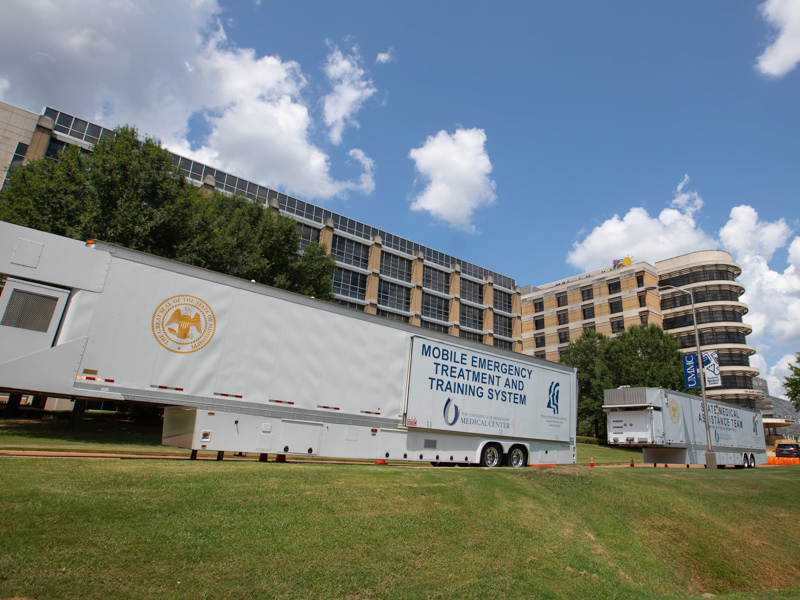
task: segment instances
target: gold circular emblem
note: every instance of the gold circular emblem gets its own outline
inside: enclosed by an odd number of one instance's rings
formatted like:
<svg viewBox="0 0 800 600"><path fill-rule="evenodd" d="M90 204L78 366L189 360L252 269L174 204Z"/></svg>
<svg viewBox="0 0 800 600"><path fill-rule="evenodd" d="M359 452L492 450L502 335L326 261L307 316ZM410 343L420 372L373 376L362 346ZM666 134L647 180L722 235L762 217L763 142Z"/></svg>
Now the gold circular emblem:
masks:
<svg viewBox="0 0 800 600"><path fill-rule="evenodd" d="M214 336L216 324L214 312L203 300L193 296L180 295L169 298L161 303L153 313L152 324L152 332L158 343L171 352L186 354L200 350L207 345Z"/></svg>
<svg viewBox="0 0 800 600"><path fill-rule="evenodd" d="M680 411L678 403L674 400L669 400L669 412L670 418L673 423L678 424L680 417Z"/></svg>

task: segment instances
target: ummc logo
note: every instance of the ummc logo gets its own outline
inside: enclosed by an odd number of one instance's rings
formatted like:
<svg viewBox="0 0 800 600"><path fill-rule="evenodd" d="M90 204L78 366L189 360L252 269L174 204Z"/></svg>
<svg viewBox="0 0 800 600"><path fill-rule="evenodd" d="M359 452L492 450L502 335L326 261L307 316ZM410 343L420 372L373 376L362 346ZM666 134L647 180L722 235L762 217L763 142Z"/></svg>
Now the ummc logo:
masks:
<svg viewBox="0 0 800 600"><path fill-rule="evenodd" d="M453 426L458 420L459 416L459 408L449 397L444 405L443 416L445 421L449 426ZM452 403L453 409L453 415L451 420L448 416L448 410L450 407Z"/></svg>
<svg viewBox="0 0 800 600"><path fill-rule="evenodd" d="M551 382L549 389L548 398L547 408L552 409L554 414L558 414L559 390L560 383L556 382Z"/></svg>

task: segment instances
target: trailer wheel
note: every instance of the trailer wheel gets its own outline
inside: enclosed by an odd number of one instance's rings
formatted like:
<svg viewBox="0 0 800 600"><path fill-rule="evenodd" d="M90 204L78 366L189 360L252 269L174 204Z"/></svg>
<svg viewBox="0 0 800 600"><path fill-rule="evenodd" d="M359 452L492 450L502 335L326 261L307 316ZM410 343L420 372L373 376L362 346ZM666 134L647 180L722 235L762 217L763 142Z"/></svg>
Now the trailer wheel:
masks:
<svg viewBox="0 0 800 600"><path fill-rule="evenodd" d="M508 465L515 468L526 466L527 462L527 454L524 448L520 446L514 446L511 450L508 455Z"/></svg>
<svg viewBox="0 0 800 600"><path fill-rule="evenodd" d="M754 454L751 453L750 456L750 468L756 468L757 464L756 465L756 460Z"/></svg>
<svg viewBox="0 0 800 600"><path fill-rule="evenodd" d="M500 446L494 443L490 443L485 445L481 452L480 463L481 467L499 467L502 461L502 450Z"/></svg>

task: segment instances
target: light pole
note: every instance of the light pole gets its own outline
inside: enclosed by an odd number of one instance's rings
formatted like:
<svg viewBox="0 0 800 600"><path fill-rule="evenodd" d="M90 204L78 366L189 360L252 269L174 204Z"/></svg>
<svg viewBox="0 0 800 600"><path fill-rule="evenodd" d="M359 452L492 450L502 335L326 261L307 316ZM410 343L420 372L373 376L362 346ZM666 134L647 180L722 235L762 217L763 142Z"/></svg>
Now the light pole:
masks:
<svg viewBox="0 0 800 600"><path fill-rule="evenodd" d="M673 289L683 292L690 296L696 347L698 377L700 381L702 402L707 444L707 449L705 453L706 468L716 468L716 455L712 449L705 387L703 362L700 344L695 305L692 291L670 285L664 286L652 286L644 287L645 291Z"/></svg>

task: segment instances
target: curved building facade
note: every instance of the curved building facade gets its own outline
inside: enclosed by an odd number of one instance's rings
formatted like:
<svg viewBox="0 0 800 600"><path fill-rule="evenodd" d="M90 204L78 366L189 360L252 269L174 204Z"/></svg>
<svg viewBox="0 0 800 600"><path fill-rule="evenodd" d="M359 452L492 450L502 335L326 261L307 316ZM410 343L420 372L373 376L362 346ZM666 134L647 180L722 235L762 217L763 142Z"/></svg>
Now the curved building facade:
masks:
<svg viewBox="0 0 800 600"><path fill-rule="evenodd" d="M707 397L754 408L762 393L753 384L752 379L759 371L750 365L749 359L757 350L746 341L753 328L746 322L748 307L739 300L746 290L736 279L741 273L741 268L726 251L706 250L687 254L655 263L659 279L659 290L663 329L674 335L680 341L683 354L697 352L691 301L689 295L675 288L691 291L694 297L698 332L702 351L716 350L720 360L722 387L707 388Z"/></svg>

